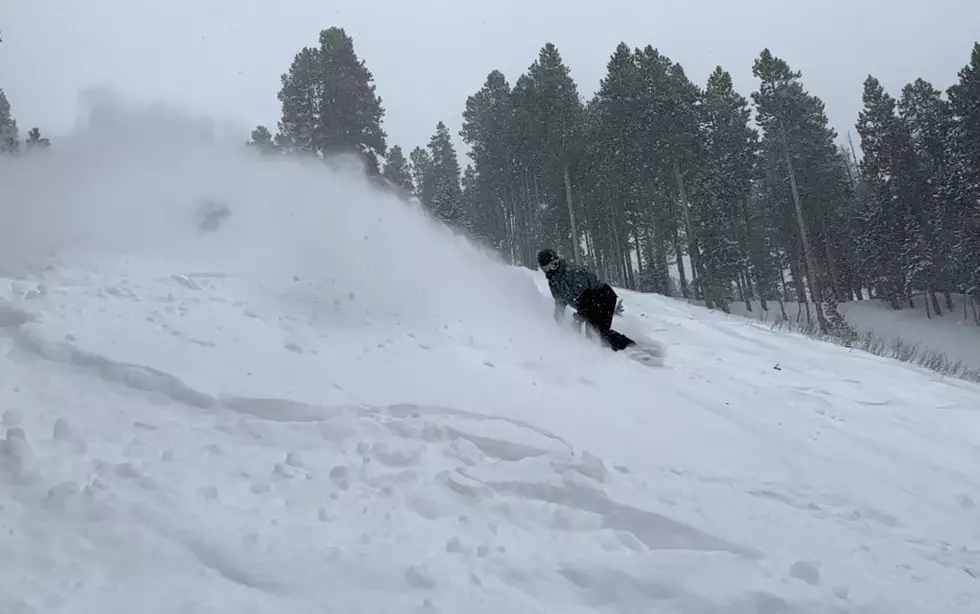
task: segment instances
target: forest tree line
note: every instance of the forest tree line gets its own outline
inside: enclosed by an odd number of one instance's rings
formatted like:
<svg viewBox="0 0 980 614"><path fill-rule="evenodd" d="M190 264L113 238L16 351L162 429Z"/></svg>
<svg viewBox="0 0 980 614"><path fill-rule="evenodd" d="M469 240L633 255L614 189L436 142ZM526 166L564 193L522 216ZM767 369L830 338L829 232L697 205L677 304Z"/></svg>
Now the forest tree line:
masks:
<svg viewBox="0 0 980 614"><path fill-rule="evenodd" d="M529 68L511 84L501 71L490 71L483 86L466 100L460 134L471 161L462 169L448 127L440 121L429 143L406 152L398 145L388 146L382 124L384 109L372 76L342 28L321 31L319 45L302 49L282 78L282 115L276 135L259 125L249 143L270 152L359 152L371 172L417 198L430 213L496 250L514 263L533 267L536 250L547 245L595 269L613 283L635 289L694 298L725 311L733 299L767 308L772 301L800 301L813 306L820 329L830 332L843 323L836 308L841 301L882 299L897 309L923 296L931 316L950 311L954 292L980 299L980 44L975 45L957 83L944 92L920 78L892 95L871 75L864 84L864 106L855 125L862 155L858 157L854 143L839 147L820 98L806 90L800 72L765 48L753 62L756 90L747 97L736 91L730 74L718 66L701 86L679 64L653 47L633 48L621 42L609 58L606 75L591 100L584 101L556 46L547 43Z"/></svg>

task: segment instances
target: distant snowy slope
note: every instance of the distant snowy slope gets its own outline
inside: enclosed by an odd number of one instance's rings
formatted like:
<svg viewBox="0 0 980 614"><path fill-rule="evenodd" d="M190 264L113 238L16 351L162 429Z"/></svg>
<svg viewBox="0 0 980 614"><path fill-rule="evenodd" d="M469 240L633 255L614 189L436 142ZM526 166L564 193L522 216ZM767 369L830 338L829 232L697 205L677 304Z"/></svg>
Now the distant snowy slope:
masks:
<svg viewBox="0 0 980 614"><path fill-rule="evenodd" d="M922 298L917 296L915 309L905 306L900 310L894 310L885 302L878 300L853 301L840 304L840 310L849 324L859 333L871 334L887 343L901 342L927 350L944 353L951 361L961 361L973 369L980 370L980 327L974 323L972 310L968 302L964 306L963 295L953 295L953 310L945 310L945 300L941 301L944 311L943 316L927 315ZM772 322L778 312L778 305L771 305L769 314L762 312L758 302L753 302L753 312L746 311L744 303L732 303L731 312L758 321ZM787 303L785 307L788 316L795 320L798 312L798 303Z"/></svg>
<svg viewBox="0 0 980 614"><path fill-rule="evenodd" d="M942 316L927 317L922 297L916 299L916 308L892 309L888 304L878 300L853 302L842 305L842 312L852 326L863 332L869 332L884 339L901 339L908 343L944 353L953 361L961 361L975 369L980 369L980 327L975 324L969 302L965 306L962 294L953 297L954 306L953 310L945 310Z"/></svg>
<svg viewBox="0 0 980 614"><path fill-rule="evenodd" d="M785 613L974 613L980 601L980 387L937 377L921 369L795 336L657 296L623 292L629 319L670 349L665 367L649 368L596 346L556 325L540 278L494 261L397 201L366 191L364 182L309 165L254 160L233 146L170 142L158 131L150 156L139 136L123 130L96 152L30 167L44 187L0 181L0 197L16 197L30 233L7 258L32 264L0 279L0 536L0 613L427 612L770 614ZM215 234L197 234L189 198L201 190L222 195L233 214ZM71 208L72 228L61 228L58 213Z"/></svg>

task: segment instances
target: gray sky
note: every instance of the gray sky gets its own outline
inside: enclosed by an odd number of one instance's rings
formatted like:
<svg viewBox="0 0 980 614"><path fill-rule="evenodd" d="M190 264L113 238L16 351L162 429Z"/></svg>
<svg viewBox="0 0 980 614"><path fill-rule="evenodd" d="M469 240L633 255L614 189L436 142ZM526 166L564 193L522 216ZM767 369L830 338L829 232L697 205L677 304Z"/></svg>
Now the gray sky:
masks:
<svg viewBox="0 0 980 614"><path fill-rule="evenodd" d="M716 64L731 72L740 91L747 97L757 85L750 72L753 60L766 45L802 73L807 88L826 102L831 122L842 135L852 129L861 103L861 83L871 72L893 93L920 75L943 89L955 81L957 71L968 62L973 42L980 38L980 1L961 0L569 0L0 0L0 79L22 131L36 125L53 137L72 128L80 88L105 85L135 99L167 102L243 123L243 140L252 126L261 123L273 130L279 116L279 79L301 47L315 44L321 28L343 26L354 39L357 52L372 71L386 110L384 126L392 143L407 149L427 142L437 121L444 120L456 135L466 97L478 89L491 69L501 69L513 85L546 41L556 43L585 97L591 96L605 72L606 61L620 40L637 47L651 44L683 66L691 78L702 85Z"/></svg>

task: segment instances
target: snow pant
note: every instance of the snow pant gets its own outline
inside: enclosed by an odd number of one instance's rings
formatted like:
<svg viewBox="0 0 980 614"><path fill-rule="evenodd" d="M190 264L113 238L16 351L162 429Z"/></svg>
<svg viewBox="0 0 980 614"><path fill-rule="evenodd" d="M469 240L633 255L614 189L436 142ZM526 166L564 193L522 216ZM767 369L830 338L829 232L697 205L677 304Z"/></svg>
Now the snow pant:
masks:
<svg viewBox="0 0 980 614"><path fill-rule="evenodd" d="M582 295L577 313L583 319L592 327L597 330L602 339L616 352L636 343L632 339L611 329L612 321L615 313L618 297L610 285L604 284L599 290L586 290Z"/></svg>

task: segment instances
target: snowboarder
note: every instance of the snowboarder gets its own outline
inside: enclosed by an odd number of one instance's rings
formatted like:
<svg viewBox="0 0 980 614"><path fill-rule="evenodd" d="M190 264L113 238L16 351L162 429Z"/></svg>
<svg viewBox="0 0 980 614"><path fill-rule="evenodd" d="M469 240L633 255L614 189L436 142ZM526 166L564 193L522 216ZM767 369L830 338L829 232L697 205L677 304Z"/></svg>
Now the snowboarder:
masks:
<svg viewBox="0 0 980 614"><path fill-rule="evenodd" d="M603 340L616 352L635 344L632 339L610 328L618 301L618 296L609 284L601 281L595 274L579 266L566 262L552 249L543 249L537 254L540 269L545 272L550 290L555 302L555 318L559 323L563 319L566 306L570 306L577 311L575 317L577 321L583 320L597 331Z"/></svg>

